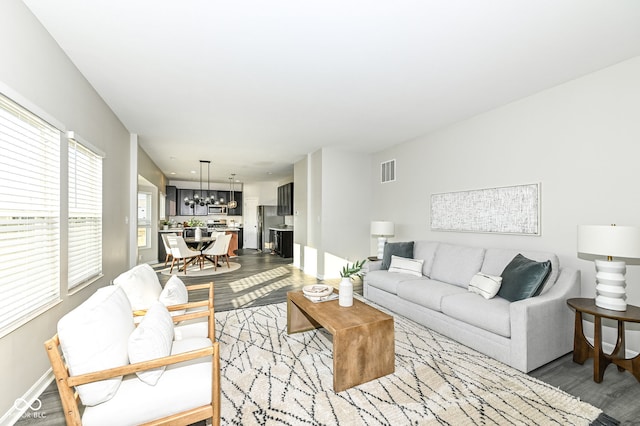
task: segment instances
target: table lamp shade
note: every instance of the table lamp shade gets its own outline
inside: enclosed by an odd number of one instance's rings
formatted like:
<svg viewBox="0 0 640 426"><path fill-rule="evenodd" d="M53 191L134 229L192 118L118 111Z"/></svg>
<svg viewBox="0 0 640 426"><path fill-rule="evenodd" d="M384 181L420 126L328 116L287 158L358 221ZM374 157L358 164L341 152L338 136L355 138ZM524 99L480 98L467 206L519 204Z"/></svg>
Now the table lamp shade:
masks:
<svg viewBox="0 0 640 426"><path fill-rule="evenodd" d="M640 258L640 227L626 226L586 225L578 225L578 252L583 253L615 257L632 258Z"/></svg>
<svg viewBox="0 0 640 426"><path fill-rule="evenodd" d="M579 253L607 256L607 260L595 259L596 271L596 294L595 305L601 308L617 311L625 311L627 307L626 300L626 284L625 280L626 264L621 260L613 260L614 257L621 258L640 258L640 228L629 226L618 226L578 225L577 249Z"/></svg>
<svg viewBox="0 0 640 426"><path fill-rule="evenodd" d="M394 236L394 223L389 221L371 221L371 235L376 236Z"/></svg>

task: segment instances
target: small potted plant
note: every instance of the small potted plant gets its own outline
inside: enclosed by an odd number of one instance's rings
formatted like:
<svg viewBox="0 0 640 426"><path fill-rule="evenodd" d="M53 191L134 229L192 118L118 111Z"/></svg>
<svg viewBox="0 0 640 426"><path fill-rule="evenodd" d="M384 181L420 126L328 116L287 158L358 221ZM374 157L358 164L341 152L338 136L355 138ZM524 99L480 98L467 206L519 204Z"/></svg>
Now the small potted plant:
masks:
<svg viewBox="0 0 640 426"><path fill-rule="evenodd" d="M351 279L355 277L361 277L363 273L362 269L367 259L363 259L350 265L348 264L343 267L340 274L342 278L339 289L339 305L345 307L350 307L353 303L353 286Z"/></svg>
<svg viewBox="0 0 640 426"><path fill-rule="evenodd" d="M162 227L163 230L168 230L169 226L169 221L167 220L161 220L160 223Z"/></svg>

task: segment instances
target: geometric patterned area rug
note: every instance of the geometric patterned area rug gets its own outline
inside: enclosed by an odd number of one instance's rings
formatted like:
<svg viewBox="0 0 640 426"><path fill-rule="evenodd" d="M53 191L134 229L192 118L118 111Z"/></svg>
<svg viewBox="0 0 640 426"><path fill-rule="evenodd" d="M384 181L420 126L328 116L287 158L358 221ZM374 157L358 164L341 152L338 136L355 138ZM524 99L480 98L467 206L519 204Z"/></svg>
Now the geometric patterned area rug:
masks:
<svg viewBox="0 0 640 426"><path fill-rule="evenodd" d="M270 305L216 313L216 332L220 345L221 369L221 410L222 424L249 425L485 425L589 425L599 417L601 410L541 381L518 371L409 320L380 308L394 317L396 346L395 373L338 393L333 391L332 361L332 336L322 329L289 335L286 331L286 302Z"/></svg>

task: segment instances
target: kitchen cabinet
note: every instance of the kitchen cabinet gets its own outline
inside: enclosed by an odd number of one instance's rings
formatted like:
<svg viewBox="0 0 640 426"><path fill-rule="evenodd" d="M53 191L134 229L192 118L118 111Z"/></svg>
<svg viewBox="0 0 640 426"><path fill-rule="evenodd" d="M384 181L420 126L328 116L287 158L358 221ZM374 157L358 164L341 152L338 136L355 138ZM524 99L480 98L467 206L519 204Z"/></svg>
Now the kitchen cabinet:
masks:
<svg viewBox="0 0 640 426"><path fill-rule="evenodd" d="M293 231L287 231L275 230L273 235L274 239L274 252L278 255L285 258L293 258Z"/></svg>
<svg viewBox="0 0 640 426"><path fill-rule="evenodd" d="M277 214L281 216L293 215L293 182L286 184L278 187L277 192Z"/></svg>
<svg viewBox="0 0 640 426"><path fill-rule="evenodd" d="M167 185L165 188L165 212L167 216L176 216L178 211L178 192L176 186Z"/></svg>

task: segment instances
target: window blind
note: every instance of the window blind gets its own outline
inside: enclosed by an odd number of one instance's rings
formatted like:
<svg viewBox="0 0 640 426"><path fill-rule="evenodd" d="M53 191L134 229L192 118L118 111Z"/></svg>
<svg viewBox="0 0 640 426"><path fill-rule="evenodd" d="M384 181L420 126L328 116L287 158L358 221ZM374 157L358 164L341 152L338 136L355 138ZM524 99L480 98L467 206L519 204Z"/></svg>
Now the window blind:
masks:
<svg viewBox="0 0 640 426"><path fill-rule="evenodd" d="M102 157L86 147L74 139L69 139L68 155L69 159L69 198L68 285L69 289L102 275Z"/></svg>
<svg viewBox="0 0 640 426"><path fill-rule="evenodd" d="M60 298L60 131L4 96L0 95L0 295L0 336L5 334Z"/></svg>

